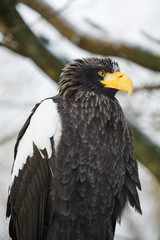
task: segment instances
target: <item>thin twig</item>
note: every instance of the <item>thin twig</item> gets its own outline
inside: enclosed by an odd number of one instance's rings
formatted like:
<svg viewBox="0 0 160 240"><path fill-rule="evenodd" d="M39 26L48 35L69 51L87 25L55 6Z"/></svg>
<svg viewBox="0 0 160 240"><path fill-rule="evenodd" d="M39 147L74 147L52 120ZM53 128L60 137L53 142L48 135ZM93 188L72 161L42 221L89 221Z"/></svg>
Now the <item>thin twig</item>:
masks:
<svg viewBox="0 0 160 240"><path fill-rule="evenodd" d="M134 87L134 92L146 90L149 91L155 90L159 90L160 89L160 85L148 85L150 86L146 86L135 88Z"/></svg>

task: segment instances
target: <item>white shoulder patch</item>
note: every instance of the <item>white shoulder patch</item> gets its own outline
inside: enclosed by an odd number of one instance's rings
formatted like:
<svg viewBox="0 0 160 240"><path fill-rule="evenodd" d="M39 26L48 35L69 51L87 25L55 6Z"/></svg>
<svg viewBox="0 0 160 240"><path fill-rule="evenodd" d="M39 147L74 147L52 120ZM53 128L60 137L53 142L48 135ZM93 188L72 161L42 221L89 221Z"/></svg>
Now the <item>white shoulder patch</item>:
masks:
<svg viewBox="0 0 160 240"><path fill-rule="evenodd" d="M16 158L15 160L13 169L11 182L13 182L15 176L18 176L19 169L23 169L22 168L25 163L28 156L33 156L33 141L37 148L41 150L46 149L49 157L51 157L52 151L50 140L50 139L53 135L54 141L54 143L55 151L60 140L62 129L60 116L57 109L57 103L54 103L51 99L47 99L43 101L42 101L31 118L30 123L25 133L21 139L18 145Z"/></svg>

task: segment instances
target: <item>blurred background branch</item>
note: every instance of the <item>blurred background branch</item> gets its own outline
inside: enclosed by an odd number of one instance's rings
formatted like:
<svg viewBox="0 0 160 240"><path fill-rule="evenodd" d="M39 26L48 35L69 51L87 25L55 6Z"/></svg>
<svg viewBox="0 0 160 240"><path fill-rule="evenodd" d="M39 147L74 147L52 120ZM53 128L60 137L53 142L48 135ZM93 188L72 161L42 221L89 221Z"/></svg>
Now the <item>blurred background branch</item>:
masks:
<svg viewBox="0 0 160 240"><path fill-rule="evenodd" d="M29 57L30 58L49 76L53 79L57 80L64 65L61 59L59 59L48 50L30 29L25 23L19 13L17 12L16 7L16 1L14 5L12 2L12 8L10 4L11 1L7 1L3 0L1 2L0 9L0 13L1 19L5 26L7 26L7 31L8 33L8 28L10 31L8 35L7 33L7 37L9 35L10 41L5 41L3 46L7 46L8 48L13 49L13 44L14 45L18 46L14 50L15 51Z"/></svg>
<svg viewBox="0 0 160 240"><path fill-rule="evenodd" d="M100 39L88 36L86 34L84 35L79 32L73 27L64 19L60 16L59 11L58 13L52 9L52 11L49 6L43 2L38 1L36 0L32 1L24 0L19 0L19 2L21 2L27 5L32 8L36 11L40 13L43 18L44 18L57 29L60 33L74 44L83 49L93 53L102 55L103 56L115 56L124 58L151 69L156 71L160 71L160 56L153 54L153 53L138 47L134 47L125 45L120 42L114 42L104 41L100 40Z"/></svg>
<svg viewBox="0 0 160 240"><path fill-rule="evenodd" d="M155 90L159 90L160 89L160 85L159 84L157 85L152 85L140 87L134 88L134 92L145 90L150 91Z"/></svg>
<svg viewBox="0 0 160 240"><path fill-rule="evenodd" d="M129 123L129 124L132 131L134 137L133 138L134 147L136 158L143 164L152 172L159 182L160 182L160 170L159 166L160 162L160 149L157 145L150 141L150 140L136 125L135 126L131 120Z"/></svg>

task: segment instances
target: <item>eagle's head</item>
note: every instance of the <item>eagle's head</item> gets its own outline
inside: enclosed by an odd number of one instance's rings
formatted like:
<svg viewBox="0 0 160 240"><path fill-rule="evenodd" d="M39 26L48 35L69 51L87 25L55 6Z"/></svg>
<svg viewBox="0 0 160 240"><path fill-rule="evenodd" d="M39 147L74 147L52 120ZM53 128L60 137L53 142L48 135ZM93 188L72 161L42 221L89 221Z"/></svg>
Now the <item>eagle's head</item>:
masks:
<svg viewBox="0 0 160 240"><path fill-rule="evenodd" d="M133 87L131 79L125 74L121 72L117 63L113 61L109 58L102 58L104 59L96 58L88 58L86 59L77 59L72 62L65 67L60 77L59 88L60 86L60 95L65 98L71 97L78 91L93 91L97 94L104 94L110 97L114 97L117 91L119 90L128 92L129 96L131 94Z"/></svg>

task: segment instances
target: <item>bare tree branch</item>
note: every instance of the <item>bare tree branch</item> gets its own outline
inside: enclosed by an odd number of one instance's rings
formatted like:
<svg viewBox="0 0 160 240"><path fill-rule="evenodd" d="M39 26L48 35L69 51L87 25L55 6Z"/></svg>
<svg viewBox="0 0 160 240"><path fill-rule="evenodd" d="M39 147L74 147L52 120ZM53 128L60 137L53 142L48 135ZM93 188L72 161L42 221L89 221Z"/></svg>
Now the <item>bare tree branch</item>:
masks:
<svg viewBox="0 0 160 240"><path fill-rule="evenodd" d="M0 9L0 17L2 22L4 22L8 29L10 29L13 36L16 41L21 47L23 50L25 55L29 57L45 72L53 79L58 81L61 70L63 68L64 64L63 64L62 60L52 54L32 32L25 23L17 11L14 4L14 1L11 1L1 0ZM11 3L13 4L12 8L10 3Z"/></svg>
<svg viewBox="0 0 160 240"><path fill-rule="evenodd" d="M133 140L134 144L136 158L142 163L152 172L159 182L160 182L160 167L159 169L160 161L160 148L152 142L143 134L139 128L132 123L133 122L129 120L130 122L130 124L129 124L132 130L134 138L133 136Z"/></svg>
<svg viewBox="0 0 160 240"><path fill-rule="evenodd" d="M146 86L135 88L134 87L134 92L145 90L150 91L155 90L159 90L160 89L160 85L148 85L150 86Z"/></svg>
<svg viewBox="0 0 160 240"><path fill-rule="evenodd" d="M160 39L157 39L146 32L144 31L142 31L143 35L144 35L150 40L158 44L160 44Z"/></svg>
<svg viewBox="0 0 160 240"><path fill-rule="evenodd" d="M106 56L116 56L125 58L143 66L151 69L156 71L160 71L160 56L156 55L153 53L146 50L142 50L141 48L128 46L124 44L120 43L114 43L106 41L105 41L81 34L68 23L66 22L67 21L56 14L56 11L52 10L51 10L49 6L43 2L41 2L36 0L30 1L32 0L19 0L19 2L21 2L27 5L38 12L50 23L65 37L71 41L73 43L79 47L90 52Z"/></svg>
<svg viewBox="0 0 160 240"><path fill-rule="evenodd" d="M7 48L12 51L23 56L27 57L29 56L25 53L27 52L24 52L20 45L15 41L9 41L11 42L3 41L5 42L0 42L0 46Z"/></svg>

